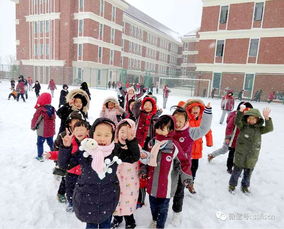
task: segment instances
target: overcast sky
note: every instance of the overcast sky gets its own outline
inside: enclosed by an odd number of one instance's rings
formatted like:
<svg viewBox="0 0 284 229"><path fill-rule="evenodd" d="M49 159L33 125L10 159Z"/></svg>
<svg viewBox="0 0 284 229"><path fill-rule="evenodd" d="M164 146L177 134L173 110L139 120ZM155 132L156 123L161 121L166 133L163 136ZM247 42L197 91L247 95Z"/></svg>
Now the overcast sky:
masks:
<svg viewBox="0 0 284 229"><path fill-rule="evenodd" d="M183 35L199 27L200 26L202 9L202 0L125 0L129 3L163 24L175 31ZM8 0L0 0L0 63L7 60L7 56L16 56L15 17L15 5L12 1Z"/></svg>

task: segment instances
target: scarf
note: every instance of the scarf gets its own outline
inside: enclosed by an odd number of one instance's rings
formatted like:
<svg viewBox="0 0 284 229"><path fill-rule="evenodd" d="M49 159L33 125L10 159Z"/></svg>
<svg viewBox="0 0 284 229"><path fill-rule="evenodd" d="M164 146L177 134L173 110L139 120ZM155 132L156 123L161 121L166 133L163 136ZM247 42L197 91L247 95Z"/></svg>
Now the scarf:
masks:
<svg viewBox="0 0 284 229"><path fill-rule="evenodd" d="M174 131L173 131L166 136L156 134L156 139L155 144L152 148L151 150L150 157L149 165L155 167L157 166L157 157L159 152L161 148L161 146L165 145L168 141L168 140L172 140L173 142Z"/></svg>
<svg viewBox="0 0 284 229"><path fill-rule="evenodd" d="M110 155L112 152L115 146L114 142L113 141L110 145L104 146L98 146L95 151L90 152L91 155L93 160L92 161L91 166L94 171L96 171L99 176L99 177L105 174L104 167L105 169L105 165L104 158Z"/></svg>

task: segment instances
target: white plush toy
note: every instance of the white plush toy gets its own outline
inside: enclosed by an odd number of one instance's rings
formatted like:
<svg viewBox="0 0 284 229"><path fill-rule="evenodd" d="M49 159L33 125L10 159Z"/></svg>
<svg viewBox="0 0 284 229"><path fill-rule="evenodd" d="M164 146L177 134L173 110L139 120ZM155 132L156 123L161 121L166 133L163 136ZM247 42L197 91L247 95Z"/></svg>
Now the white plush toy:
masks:
<svg viewBox="0 0 284 229"><path fill-rule="evenodd" d="M115 163L120 164L122 163L121 159L120 159L116 156L113 157L112 161L108 158L105 159L104 153L102 151L104 147L105 146L99 146L95 140L91 138L86 138L81 142L81 146L78 148L82 151L86 151L82 155L87 158L89 156L91 156L93 160L92 161L91 166L97 173L99 178L102 179L104 178L106 173L112 173L112 169L111 166Z"/></svg>
<svg viewBox="0 0 284 229"><path fill-rule="evenodd" d="M98 144L97 143L94 139L90 138L88 138L84 139L81 143L81 146L78 148L82 151L86 151L83 154L83 156L87 158L90 155L92 155L91 151L92 152L98 148Z"/></svg>

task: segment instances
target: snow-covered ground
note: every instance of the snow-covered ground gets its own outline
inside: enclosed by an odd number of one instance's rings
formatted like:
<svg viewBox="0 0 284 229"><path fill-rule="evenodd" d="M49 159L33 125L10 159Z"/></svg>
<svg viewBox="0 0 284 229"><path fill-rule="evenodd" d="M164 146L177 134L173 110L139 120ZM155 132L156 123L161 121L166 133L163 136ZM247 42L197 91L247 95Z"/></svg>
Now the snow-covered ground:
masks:
<svg viewBox="0 0 284 229"><path fill-rule="evenodd" d="M225 124L220 125L219 120L221 113L219 99L205 99L205 103L211 102L213 109L213 121L212 126L214 141L214 146L210 148L204 146L204 154L200 162L195 183L197 194L193 196L186 191L182 216L182 223L178 228L284 228L284 178L284 141L284 122L283 118L284 104L270 104L275 131L263 136L262 147L259 160L252 175L251 184L252 196L246 196L238 189L236 194L232 195L227 191L229 176L226 170L226 163L227 155L218 157L210 165L207 161L207 154L221 146L224 136ZM46 161L42 163L34 159L36 155L36 133L30 129L30 122L33 115L36 98L34 92L29 92L29 98L26 103L7 99L9 93L10 83L3 80L0 84L0 102L2 106L0 113L0 159L1 163L0 180L0 229L8 228L13 229L42 229L46 228L61 229L85 228L85 224L79 221L74 214L65 212L65 205L57 202L56 195L59 182L51 172L55 164L51 161ZM98 117L104 98L108 96L116 96L116 92L112 90L101 90L91 89L92 98L89 115L90 124ZM136 211L135 216L138 227L147 228L151 220L149 204ZM179 100L189 99L185 97L170 96L168 103L168 108L172 105L176 105ZM57 109L61 87L57 85L59 89L55 91L55 97L52 103ZM172 212L170 208L167 223L168 228L174 227L171 223ZM252 103L256 108L263 109L268 103ZM162 107L162 98L158 95L158 105ZM42 85L42 92L47 91L47 85ZM57 130L59 126L60 121L57 117ZM169 108L163 112L170 114ZM44 150L48 150L47 144Z"/></svg>

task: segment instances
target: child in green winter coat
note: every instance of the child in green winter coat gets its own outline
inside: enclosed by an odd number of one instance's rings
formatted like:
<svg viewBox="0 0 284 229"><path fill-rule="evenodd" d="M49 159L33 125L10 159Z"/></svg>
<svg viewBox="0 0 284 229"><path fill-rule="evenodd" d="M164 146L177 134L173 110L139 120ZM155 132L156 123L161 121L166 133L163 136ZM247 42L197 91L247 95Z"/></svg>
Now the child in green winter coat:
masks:
<svg viewBox="0 0 284 229"><path fill-rule="evenodd" d="M229 183L229 191L233 192L238 183L238 179L243 169L244 170L243 177L241 182L242 186L241 190L245 193L249 193L250 179L254 168L258 159L261 146L261 135L269 132L273 131L273 125L272 120L269 116L271 111L269 108L265 108L263 111L264 120L262 117L258 109L251 109L244 112L245 106L242 105L240 109L237 114L235 125L240 129L240 133L238 137L234 159L234 167Z"/></svg>

